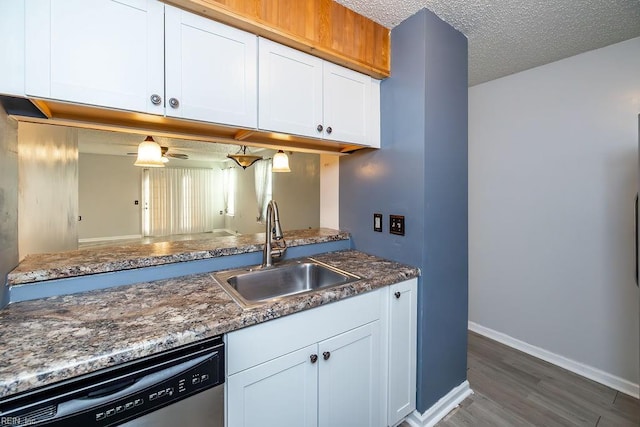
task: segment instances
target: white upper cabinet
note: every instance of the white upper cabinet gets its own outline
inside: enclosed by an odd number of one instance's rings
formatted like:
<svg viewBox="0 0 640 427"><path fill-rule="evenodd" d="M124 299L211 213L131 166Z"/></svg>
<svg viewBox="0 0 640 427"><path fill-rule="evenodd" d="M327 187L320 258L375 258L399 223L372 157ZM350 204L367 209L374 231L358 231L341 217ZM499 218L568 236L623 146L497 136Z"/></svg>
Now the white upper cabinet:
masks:
<svg viewBox="0 0 640 427"><path fill-rule="evenodd" d="M257 127L257 40L256 36L153 0L101 0L89 2L81 0L31 0L26 3L26 94L30 96L168 116L252 128Z"/></svg>
<svg viewBox="0 0 640 427"><path fill-rule="evenodd" d="M328 62L324 62L323 72L324 76L323 100L324 124L324 138L332 140L359 143L365 143L367 138L367 128L370 124L368 116L371 99L371 77Z"/></svg>
<svg viewBox="0 0 640 427"><path fill-rule="evenodd" d="M276 43L266 39L259 38L259 128L265 130L288 133L311 137L322 137L323 111L322 107L323 87L323 60L318 58Z"/></svg>
<svg viewBox="0 0 640 427"><path fill-rule="evenodd" d="M165 30L166 44L166 116L221 123L237 126L253 128L257 127L257 36L245 32L167 5Z"/></svg>
<svg viewBox="0 0 640 427"><path fill-rule="evenodd" d="M260 129L371 146L379 147L379 94L374 93L380 86L370 77L285 46L260 38L259 43L259 121L258 125Z"/></svg>
<svg viewBox="0 0 640 427"><path fill-rule="evenodd" d="M3 40L0 44L0 75L0 94L19 96L24 96L24 45L25 41L24 12L25 4L24 0L14 0L10 1L0 1L0 40Z"/></svg>
<svg viewBox="0 0 640 427"><path fill-rule="evenodd" d="M25 93L30 96L53 99L120 109L162 114L163 110L162 99L164 87L164 5L154 0L104 0L88 2L84 0L31 0L26 2L25 79ZM155 94L162 100L156 106L150 97Z"/></svg>
<svg viewBox="0 0 640 427"><path fill-rule="evenodd" d="M370 77L243 31L154 0L15 0L1 5L0 34L16 42L0 48L0 60L7 59L9 71L0 69L0 93L12 94L178 118L376 147L380 145L380 113L379 82Z"/></svg>

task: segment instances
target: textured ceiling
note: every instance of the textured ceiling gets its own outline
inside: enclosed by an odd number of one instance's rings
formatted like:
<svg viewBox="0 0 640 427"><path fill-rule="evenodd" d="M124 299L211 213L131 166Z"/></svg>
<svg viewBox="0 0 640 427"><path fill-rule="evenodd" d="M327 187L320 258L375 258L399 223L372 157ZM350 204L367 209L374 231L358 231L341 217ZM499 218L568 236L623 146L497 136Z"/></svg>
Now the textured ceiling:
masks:
<svg viewBox="0 0 640 427"><path fill-rule="evenodd" d="M640 36L640 0L416 0L335 0L347 7L387 27L392 28L422 8L427 8L467 36L469 43L469 86L474 85L628 39Z"/></svg>

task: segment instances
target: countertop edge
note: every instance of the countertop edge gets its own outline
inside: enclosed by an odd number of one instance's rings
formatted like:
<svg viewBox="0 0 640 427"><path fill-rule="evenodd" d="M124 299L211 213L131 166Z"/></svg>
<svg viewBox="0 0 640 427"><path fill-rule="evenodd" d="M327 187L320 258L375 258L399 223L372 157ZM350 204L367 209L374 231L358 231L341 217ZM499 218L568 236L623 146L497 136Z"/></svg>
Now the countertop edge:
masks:
<svg viewBox="0 0 640 427"><path fill-rule="evenodd" d="M93 261L92 258L98 250L86 250L87 259L76 259L72 265L52 265L47 268L20 270L24 265L26 261L32 262L50 255L57 258L65 253L47 254L39 254L27 257L13 270L7 274L7 286L14 286L25 285L50 280L86 276L94 274L106 273L172 264L189 261L195 261L262 251L264 244L259 238L237 246L233 246L232 238L225 238L230 244L208 249L200 249L188 250L167 254L153 254L153 245L135 245L134 248L140 248L149 249L151 253L144 255L125 255L121 258L107 261ZM350 239L350 233L322 228L311 230L296 230L284 233L289 247L293 247L346 240ZM77 257L80 251L70 251ZM317 235L304 235L317 231ZM183 245L188 245L181 241ZM326 234L322 235L323 230Z"/></svg>

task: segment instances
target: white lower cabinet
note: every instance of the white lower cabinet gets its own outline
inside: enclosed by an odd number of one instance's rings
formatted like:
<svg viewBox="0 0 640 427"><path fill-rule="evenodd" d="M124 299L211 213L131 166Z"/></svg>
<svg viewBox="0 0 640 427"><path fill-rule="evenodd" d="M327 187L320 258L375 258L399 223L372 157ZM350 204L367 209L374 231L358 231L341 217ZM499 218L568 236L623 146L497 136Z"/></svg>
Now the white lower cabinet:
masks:
<svg viewBox="0 0 640 427"><path fill-rule="evenodd" d="M416 405L416 372L417 334L417 278L391 285L389 290L388 367L389 378L388 391L388 425L393 426L397 424L412 412Z"/></svg>
<svg viewBox="0 0 640 427"><path fill-rule="evenodd" d="M312 427L317 425L317 389L318 379L316 365L310 363L309 355L317 353L317 346L313 345L293 352L232 375L227 382L227 426L270 426L293 427Z"/></svg>
<svg viewBox="0 0 640 427"><path fill-rule="evenodd" d="M416 278L401 283L309 310L263 323L227 334L226 427L313 427L356 426L369 427L394 425L415 409L416 293ZM396 298L395 292L400 292L400 298Z"/></svg>
<svg viewBox="0 0 640 427"><path fill-rule="evenodd" d="M318 345L318 426L329 427L344 425L351 427L380 426L379 393L382 382L380 372L380 332L379 321L375 321L322 342Z"/></svg>

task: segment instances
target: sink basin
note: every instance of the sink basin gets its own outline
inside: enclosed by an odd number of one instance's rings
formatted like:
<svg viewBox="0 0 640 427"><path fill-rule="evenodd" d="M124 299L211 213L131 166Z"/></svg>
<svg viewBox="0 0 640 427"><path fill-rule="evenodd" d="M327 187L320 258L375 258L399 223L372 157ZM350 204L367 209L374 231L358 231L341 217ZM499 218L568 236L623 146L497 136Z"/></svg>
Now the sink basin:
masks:
<svg viewBox="0 0 640 427"><path fill-rule="evenodd" d="M309 258L304 260L285 263L281 263L273 267L261 269L240 269L214 273L213 276L233 298L242 305L251 305L263 303L278 298L310 292L352 282L360 279L359 277Z"/></svg>

